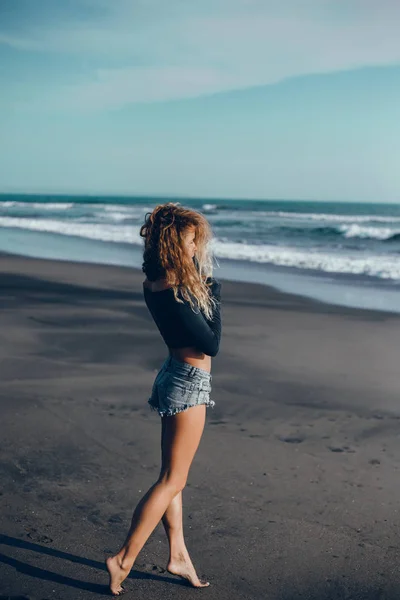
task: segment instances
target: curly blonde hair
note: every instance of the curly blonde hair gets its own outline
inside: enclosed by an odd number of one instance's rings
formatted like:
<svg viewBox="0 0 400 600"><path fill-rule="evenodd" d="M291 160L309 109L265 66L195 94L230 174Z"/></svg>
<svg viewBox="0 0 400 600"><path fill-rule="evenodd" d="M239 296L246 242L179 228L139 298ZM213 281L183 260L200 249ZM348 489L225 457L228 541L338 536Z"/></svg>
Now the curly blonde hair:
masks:
<svg viewBox="0 0 400 600"><path fill-rule="evenodd" d="M213 268L213 258L209 245L212 238L212 232L210 224L204 216L195 210L184 208L179 203L169 202L156 206L152 212L145 215L145 223L141 226L140 234L144 239L144 248L142 269L150 282L164 277L165 281L173 290L175 298L179 303L184 301L178 297L180 292L184 300L188 301L192 309L200 308L206 318L211 319L216 302L209 290L209 283L207 279L212 276ZM183 238L193 227L195 231L196 254L193 259L184 251Z"/></svg>

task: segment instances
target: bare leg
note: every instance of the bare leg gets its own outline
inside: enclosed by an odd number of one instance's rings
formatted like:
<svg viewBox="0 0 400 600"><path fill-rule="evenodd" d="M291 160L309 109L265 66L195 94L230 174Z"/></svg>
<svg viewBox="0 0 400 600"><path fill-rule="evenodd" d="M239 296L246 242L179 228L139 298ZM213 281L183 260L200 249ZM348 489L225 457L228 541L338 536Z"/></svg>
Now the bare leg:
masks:
<svg viewBox="0 0 400 600"><path fill-rule="evenodd" d="M179 492L173 499L162 517L162 521L168 538L169 546L169 560L167 566L167 570L186 579L195 587L207 587L209 582L200 581L191 560L184 540L183 527L182 492ZM168 451L164 449L165 430L169 422L162 418L162 440L161 444L162 450L162 465L166 460Z"/></svg>
<svg viewBox="0 0 400 600"><path fill-rule="evenodd" d="M177 558L182 551L186 549L184 540L182 516L182 491L174 497L163 516L162 521L168 538L169 546L169 562L170 562Z"/></svg>
<svg viewBox="0 0 400 600"><path fill-rule="evenodd" d="M184 488L190 467L201 438L204 427L206 410L205 405L199 405L188 409L171 417L165 417L169 422L165 432L164 440L165 446L165 461L159 479L148 491L137 506L133 514L131 526L126 539L120 551L113 557L107 558L107 567L110 577L110 589L113 595L119 595L124 589L120 586L129 573L138 555L148 538L159 522L173 499Z"/></svg>

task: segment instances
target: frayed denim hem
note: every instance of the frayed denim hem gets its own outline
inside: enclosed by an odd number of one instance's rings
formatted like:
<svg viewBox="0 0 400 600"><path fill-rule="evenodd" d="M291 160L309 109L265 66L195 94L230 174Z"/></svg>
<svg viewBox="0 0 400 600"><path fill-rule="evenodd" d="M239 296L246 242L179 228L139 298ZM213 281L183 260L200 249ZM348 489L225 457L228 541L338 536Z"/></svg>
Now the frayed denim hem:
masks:
<svg viewBox="0 0 400 600"><path fill-rule="evenodd" d="M191 407L198 406L204 404L210 408L215 408L215 401L210 399L203 402L192 404L186 404L179 408L171 408L163 410L160 410L149 401L147 401L152 411L157 411L161 417L168 416L172 416L179 413L184 411Z"/></svg>

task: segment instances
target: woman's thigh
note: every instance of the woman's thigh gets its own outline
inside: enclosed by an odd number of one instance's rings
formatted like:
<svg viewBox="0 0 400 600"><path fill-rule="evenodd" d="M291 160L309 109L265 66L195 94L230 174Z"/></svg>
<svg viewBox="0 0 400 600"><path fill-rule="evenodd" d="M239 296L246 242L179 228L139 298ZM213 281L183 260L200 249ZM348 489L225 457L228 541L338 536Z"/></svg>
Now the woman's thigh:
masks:
<svg viewBox="0 0 400 600"><path fill-rule="evenodd" d="M205 423L206 411L206 406L204 404L188 408L188 409L175 415L162 418L162 439L161 443L162 457L162 464L160 476L178 475L183 478L186 478L191 464L200 442Z"/></svg>

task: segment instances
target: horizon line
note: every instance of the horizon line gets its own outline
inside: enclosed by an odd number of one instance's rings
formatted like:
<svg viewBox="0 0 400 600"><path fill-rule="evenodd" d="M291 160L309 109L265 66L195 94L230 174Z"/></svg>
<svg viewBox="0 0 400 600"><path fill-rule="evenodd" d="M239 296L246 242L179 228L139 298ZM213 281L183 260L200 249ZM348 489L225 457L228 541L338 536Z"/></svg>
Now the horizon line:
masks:
<svg viewBox="0 0 400 600"><path fill-rule="evenodd" d="M400 200L385 201L373 200L350 200L330 199L326 200L305 198L249 198L237 197L237 198L218 196L188 196L180 194L174 195L168 194L164 195L156 194L139 194L117 193L74 192L70 193L64 192L20 192L0 191L0 197L5 196L45 197L58 198L111 198L136 199L178 201L183 200L187 201L224 202L279 202L296 203L300 202L321 203L361 204L378 204L383 205L400 204Z"/></svg>

